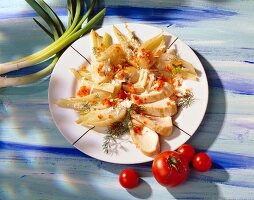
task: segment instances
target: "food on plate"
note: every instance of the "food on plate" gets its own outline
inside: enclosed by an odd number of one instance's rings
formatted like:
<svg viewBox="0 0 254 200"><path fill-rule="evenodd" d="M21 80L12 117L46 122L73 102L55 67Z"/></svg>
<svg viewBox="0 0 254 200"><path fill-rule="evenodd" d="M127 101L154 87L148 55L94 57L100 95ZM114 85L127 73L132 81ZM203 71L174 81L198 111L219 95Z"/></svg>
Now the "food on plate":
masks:
<svg viewBox="0 0 254 200"><path fill-rule="evenodd" d="M155 153L159 153L160 151L160 146L159 137L157 133L146 126L145 127L142 123L135 120L132 120L132 127L130 127L130 134L133 142L145 155L150 156L154 155Z"/></svg>
<svg viewBox="0 0 254 200"><path fill-rule="evenodd" d="M134 119L142 124L145 124L145 126L154 131L158 134L162 136L168 136L172 131L173 126L171 117L170 116L164 117L148 116L147 114L146 116L141 114L133 114L132 117Z"/></svg>
<svg viewBox="0 0 254 200"><path fill-rule="evenodd" d="M131 189L137 187L139 183L139 176L135 170L131 169L126 169L122 171L119 176L119 182L121 185L123 187L127 189Z"/></svg>
<svg viewBox="0 0 254 200"><path fill-rule="evenodd" d="M73 109L80 115L76 122L85 126L90 126L107 127L108 129L103 148L106 153L110 152L111 143L126 132L130 133L133 142L145 155L150 156L157 155L160 151L160 137L171 135L173 129L172 122L172 118L178 111L180 106L189 106L193 99L191 88L186 88L182 85L185 79L196 80L197 76L195 69L192 65L178 56L176 50L167 49L167 43L164 35L161 33L143 42L126 26L127 31L129 36L124 35L116 26L113 26L113 32L118 42L113 42L112 36L107 33L101 36L96 31L92 30L90 34L91 38L91 60L89 66L83 66L78 69L71 69L79 84L76 96L64 99L59 99L56 104L62 107Z"/></svg>
<svg viewBox="0 0 254 200"><path fill-rule="evenodd" d="M207 154L203 152L196 154L194 158L193 159L192 163L194 168L198 171L201 172L205 172L209 170L212 166L212 161L211 157Z"/></svg>
<svg viewBox="0 0 254 200"><path fill-rule="evenodd" d="M157 182L163 186L170 187L174 187L182 183L187 179L189 172L189 164L188 162L183 155L175 151L166 151L156 156L152 164L152 172Z"/></svg>

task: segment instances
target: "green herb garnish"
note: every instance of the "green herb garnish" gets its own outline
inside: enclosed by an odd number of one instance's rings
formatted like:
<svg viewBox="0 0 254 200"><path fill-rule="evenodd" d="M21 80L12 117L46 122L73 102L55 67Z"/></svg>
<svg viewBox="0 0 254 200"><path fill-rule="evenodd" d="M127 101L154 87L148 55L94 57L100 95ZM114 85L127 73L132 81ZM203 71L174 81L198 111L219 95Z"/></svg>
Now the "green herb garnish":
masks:
<svg viewBox="0 0 254 200"><path fill-rule="evenodd" d="M127 124L127 120L122 121L124 122L116 122L112 124L111 125L108 129L105 138L104 136L103 149L106 154L111 153L113 152L111 151L113 146L117 146L117 139L118 139L122 136L129 131L129 128Z"/></svg>
<svg viewBox="0 0 254 200"><path fill-rule="evenodd" d="M131 119L131 115L135 113L139 113L142 112L142 107L135 104L133 104L127 109L127 113L125 117L122 121L119 121L114 123L109 126L105 138L104 136L103 149L106 154L110 153L114 153L112 151L112 147L116 148L118 143L117 139L120 139L122 136L130 131L130 127L132 127Z"/></svg>
<svg viewBox="0 0 254 200"><path fill-rule="evenodd" d="M96 55L97 53L97 47L92 47L92 51L93 55Z"/></svg>
<svg viewBox="0 0 254 200"><path fill-rule="evenodd" d="M178 100L177 105L177 106L182 107L189 107L194 101L195 100L194 97L193 93L191 92L192 91L188 92L182 97Z"/></svg>
<svg viewBox="0 0 254 200"><path fill-rule="evenodd" d="M91 106L89 102L84 102L82 105L82 111L85 112L90 112Z"/></svg>
<svg viewBox="0 0 254 200"><path fill-rule="evenodd" d="M97 92L94 97L94 99L95 99L99 100L100 98L100 96Z"/></svg>

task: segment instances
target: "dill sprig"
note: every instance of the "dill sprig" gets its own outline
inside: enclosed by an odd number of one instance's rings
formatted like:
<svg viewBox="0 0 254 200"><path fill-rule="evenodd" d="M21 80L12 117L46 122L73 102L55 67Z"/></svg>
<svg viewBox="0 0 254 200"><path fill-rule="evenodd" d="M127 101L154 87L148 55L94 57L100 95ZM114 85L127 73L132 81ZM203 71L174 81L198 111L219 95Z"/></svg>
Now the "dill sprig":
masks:
<svg viewBox="0 0 254 200"><path fill-rule="evenodd" d="M177 106L182 107L188 107L193 103L195 99L193 93L190 91L188 92L182 97L178 100L177 105Z"/></svg>
<svg viewBox="0 0 254 200"><path fill-rule="evenodd" d="M82 111L86 112L90 112L91 106L89 103L90 102L84 102L82 105Z"/></svg>
<svg viewBox="0 0 254 200"><path fill-rule="evenodd" d="M129 131L129 128L127 124L127 120L124 119L123 122L119 121L120 122L116 122L112 124L111 124L107 131L106 136L104 138L103 147L103 151L107 154L111 152L112 148L112 147L117 145L117 139L119 138Z"/></svg>
<svg viewBox="0 0 254 200"><path fill-rule="evenodd" d="M88 102L84 102L74 107L74 109L76 109L79 114L80 115L84 115L91 111L91 106Z"/></svg>
<svg viewBox="0 0 254 200"><path fill-rule="evenodd" d="M145 109L141 106L133 103L129 109L130 115L135 114L139 114L143 112L144 110Z"/></svg>
<svg viewBox="0 0 254 200"><path fill-rule="evenodd" d="M95 56L97 53L97 47L92 47L92 52Z"/></svg>
<svg viewBox="0 0 254 200"><path fill-rule="evenodd" d="M99 100L100 98L100 96L97 92L94 97L94 99L95 99Z"/></svg>
<svg viewBox="0 0 254 200"><path fill-rule="evenodd" d="M142 107L135 104L133 104L128 108L127 109L127 113L125 117L122 121L115 122L109 126L107 130L106 135L104 138L104 141L102 146L103 148L103 150L106 154L111 153L112 153L112 147L116 147L118 142L117 139L121 138L124 134L128 133L130 129L130 127L132 127L131 119L131 115L135 113L139 113L142 111Z"/></svg>

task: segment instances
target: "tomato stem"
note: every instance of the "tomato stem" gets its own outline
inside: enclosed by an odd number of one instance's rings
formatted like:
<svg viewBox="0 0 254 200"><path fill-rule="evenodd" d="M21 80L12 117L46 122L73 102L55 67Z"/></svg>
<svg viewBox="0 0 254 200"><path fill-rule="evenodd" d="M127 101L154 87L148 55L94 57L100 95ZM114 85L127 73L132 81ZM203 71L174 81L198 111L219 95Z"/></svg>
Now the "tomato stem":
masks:
<svg viewBox="0 0 254 200"><path fill-rule="evenodd" d="M170 155L167 160L167 162L169 166L170 170L169 175L171 174L172 170L173 167L178 173L182 173L181 169L180 171L177 164L180 163L182 164L181 158L180 160L178 157ZM183 164L184 169L185 171L185 167Z"/></svg>

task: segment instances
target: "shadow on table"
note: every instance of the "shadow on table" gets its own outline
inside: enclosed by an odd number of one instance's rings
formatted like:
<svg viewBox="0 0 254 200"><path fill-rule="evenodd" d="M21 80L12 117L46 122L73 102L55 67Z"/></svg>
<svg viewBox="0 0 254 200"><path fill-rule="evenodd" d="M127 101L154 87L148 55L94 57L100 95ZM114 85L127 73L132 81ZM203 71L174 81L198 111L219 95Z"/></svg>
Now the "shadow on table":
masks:
<svg viewBox="0 0 254 200"><path fill-rule="evenodd" d="M201 124L194 135L190 138L189 143L193 144L197 149L207 150L213 144L220 132L224 122L225 118L226 106L226 102L224 88L221 80L216 71L210 63L201 54L194 50L194 51L200 60L205 70L207 77L208 81L209 93L209 98L206 113L203 119Z"/></svg>
<svg viewBox="0 0 254 200"><path fill-rule="evenodd" d="M138 187L134 189L127 190L127 192L133 196L138 199L147 199L151 196L152 192L152 188L151 187L145 180L141 179L140 180Z"/></svg>
<svg viewBox="0 0 254 200"><path fill-rule="evenodd" d="M200 172L196 172L191 166L189 176L186 182L181 185L172 188L168 187L164 188L176 199L222 199L218 186L218 184L222 184L228 181L229 175L227 171L218 163L213 163L213 168L209 171L204 173ZM160 190L161 185L154 180L152 185L146 181L146 177L152 177L151 166L152 162L135 165L115 165L110 163L100 162L99 167L116 175L120 174L123 169L130 168L135 169L139 173L140 177L140 183L138 187L134 189L127 190L128 193L138 199L146 199L150 198L154 190ZM165 197L165 193L162 193L163 197Z"/></svg>
<svg viewBox="0 0 254 200"><path fill-rule="evenodd" d="M220 192L217 184L220 183L227 182L229 178L229 174L228 173L223 167L216 163L213 163L213 169L208 172L203 173L192 170L190 174L189 178L184 184L177 187L171 188L167 188L168 192L176 199L187 199L191 197L191 199L223 199L220 194Z"/></svg>

